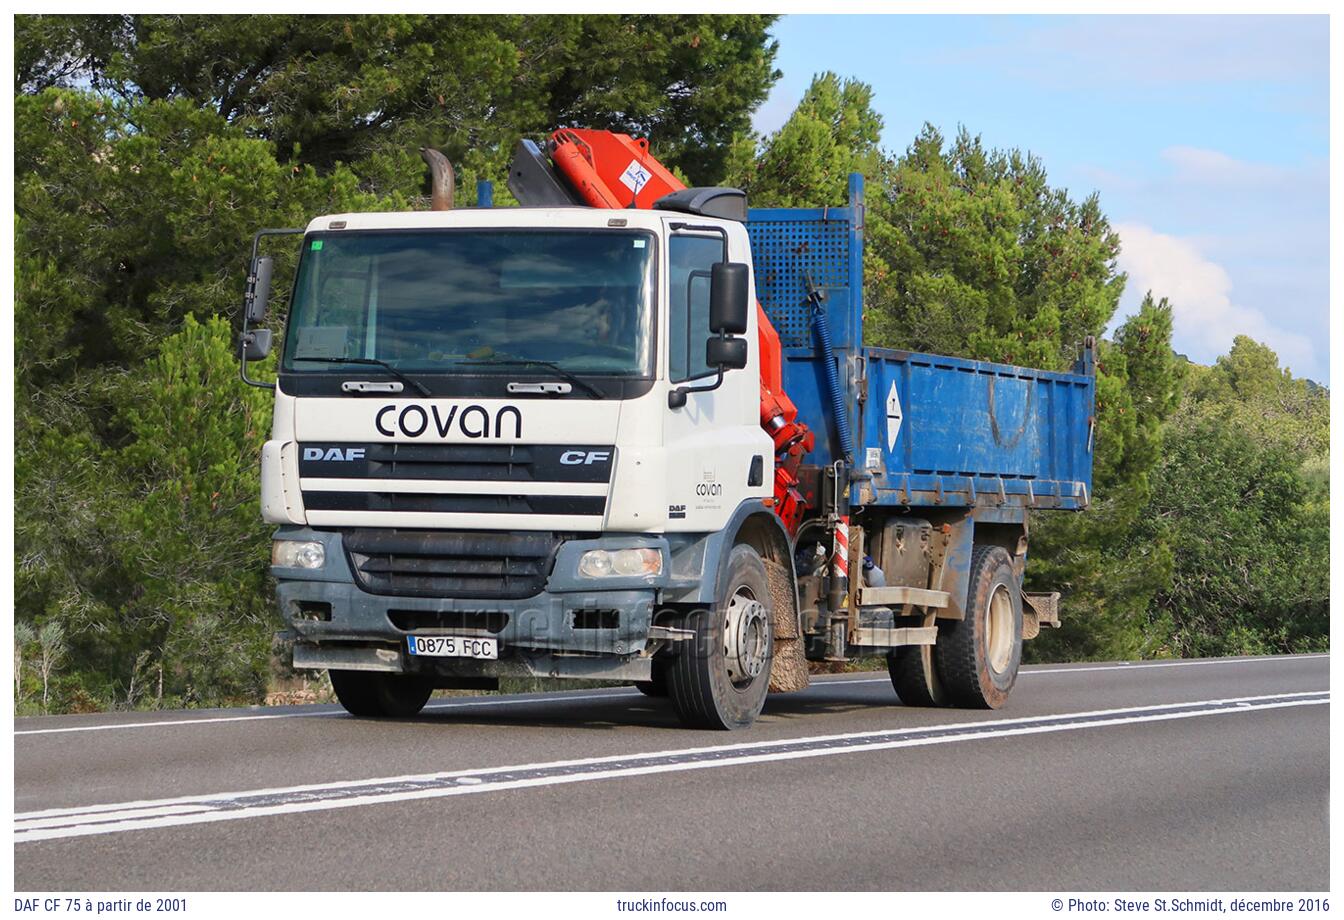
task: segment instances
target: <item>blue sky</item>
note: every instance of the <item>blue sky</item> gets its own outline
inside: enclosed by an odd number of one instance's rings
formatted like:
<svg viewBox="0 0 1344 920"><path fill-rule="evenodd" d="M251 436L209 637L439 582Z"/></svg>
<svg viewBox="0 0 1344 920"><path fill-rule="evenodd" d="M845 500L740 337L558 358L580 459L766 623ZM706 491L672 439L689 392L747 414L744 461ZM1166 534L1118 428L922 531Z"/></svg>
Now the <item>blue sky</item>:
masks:
<svg viewBox="0 0 1344 920"><path fill-rule="evenodd" d="M1175 311L1175 347L1199 362L1212 362L1240 332L1267 342L1297 375L1328 382L1328 19L1322 16L833 16L785 16L774 28L782 77L755 117L755 128L768 133L784 122L814 74L827 70L871 84L884 124L883 147L902 152L927 120L950 136L962 124L992 147L1021 147L1041 156L1053 182L1081 197L1095 190L1124 243L1120 266L1131 276L1117 319L1133 310L1145 290L1170 297Z"/></svg>

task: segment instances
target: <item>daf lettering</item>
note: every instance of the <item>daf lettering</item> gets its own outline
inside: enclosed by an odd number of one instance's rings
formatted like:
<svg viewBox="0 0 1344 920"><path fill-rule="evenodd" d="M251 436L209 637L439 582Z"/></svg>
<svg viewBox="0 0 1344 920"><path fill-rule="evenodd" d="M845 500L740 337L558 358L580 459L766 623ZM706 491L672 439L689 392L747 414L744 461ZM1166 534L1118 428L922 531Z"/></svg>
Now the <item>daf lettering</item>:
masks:
<svg viewBox="0 0 1344 920"><path fill-rule="evenodd" d="M474 404L461 407L455 404L446 406L413 403L402 406L393 404L383 406L375 413L374 426L379 435L390 438L400 436L413 439L431 437L448 440L454 435L470 439L522 438L522 416L519 408L511 405L503 406L493 412L483 406Z"/></svg>
<svg viewBox="0 0 1344 920"><path fill-rule="evenodd" d="M337 447L324 449L320 447L305 447L303 451L303 461L342 462L361 460L365 458L365 448L348 448L344 450Z"/></svg>

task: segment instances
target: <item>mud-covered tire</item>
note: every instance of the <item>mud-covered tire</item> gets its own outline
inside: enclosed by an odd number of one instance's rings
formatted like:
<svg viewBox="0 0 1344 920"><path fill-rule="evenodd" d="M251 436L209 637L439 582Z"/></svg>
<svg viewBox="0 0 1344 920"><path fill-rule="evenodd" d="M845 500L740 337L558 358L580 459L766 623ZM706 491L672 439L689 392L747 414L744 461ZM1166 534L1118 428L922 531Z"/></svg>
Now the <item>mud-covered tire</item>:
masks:
<svg viewBox="0 0 1344 920"><path fill-rule="evenodd" d="M897 696L904 705L914 707L935 707L948 705L948 697L937 672L934 646L901 646L889 652L887 658L888 671Z"/></svg>
<svg viewBox="0 0 1344 920"><path fill-rule="evenodd" d="M352 715L376 718L406 718L419 714L434 690L432 682L422 677L381 672L331 670L329 674L333 689L341 705Z"/></svg>
<svg viewBox="0 0 1344 920"><path fill-rule="evenodd" d="M1022 600L1010 557L1004 548L996 546L976 546L972 554L965 619L940 621L935 660L937 674L952 703L963 708L997 709L1005 703L1015 681L1021 661L1022 643Z"/></svg>
<svg viewBox="0 0 1344 920"><path fill-rule="evenodd" d="M697 610L681 615L677 627L694 631L694 639L680 643L666 670L669 696L680 719L688 727L722 730L749 728L762 709L768 689L773 648L771 599L765 566L754 548L739 544L732 549L717 602L712 610ZM753 676L739 675L735 681L730 665L726 628L743 604L755 603L764 609L751 611L751 622L762 621L765 628L740 648L750 648L752 665L760 667Z"/></svg>

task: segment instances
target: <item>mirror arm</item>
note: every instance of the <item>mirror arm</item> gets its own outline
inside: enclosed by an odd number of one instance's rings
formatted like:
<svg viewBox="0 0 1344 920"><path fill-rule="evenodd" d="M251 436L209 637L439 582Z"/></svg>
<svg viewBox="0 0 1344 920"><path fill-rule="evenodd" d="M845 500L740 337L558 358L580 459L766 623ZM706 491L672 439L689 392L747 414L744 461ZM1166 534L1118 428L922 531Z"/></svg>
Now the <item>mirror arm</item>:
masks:
<svg viewBox="0 0 1344 920"><path fill-rule="evenodd" d="M245 384L264 389L276 389L276 384L249 379L247 373L248 315L249 300L245 297L241 333L239 339L240 377ZM267 236L306 234L306 228L264 228L254 234L252 242L247 284L250 297L255 279L253 271L258 258L261 239Z"/></svg>
<svg viewBox="0 0 1344 920"><path fill-rule="evenodd" d="M724 377L724 365L718 365L716 377L712 383L699 386L679 386L668 393L668 402L669 408L680 408L686 405L688 393L713 391L717 389L722 385Z"/></svg>

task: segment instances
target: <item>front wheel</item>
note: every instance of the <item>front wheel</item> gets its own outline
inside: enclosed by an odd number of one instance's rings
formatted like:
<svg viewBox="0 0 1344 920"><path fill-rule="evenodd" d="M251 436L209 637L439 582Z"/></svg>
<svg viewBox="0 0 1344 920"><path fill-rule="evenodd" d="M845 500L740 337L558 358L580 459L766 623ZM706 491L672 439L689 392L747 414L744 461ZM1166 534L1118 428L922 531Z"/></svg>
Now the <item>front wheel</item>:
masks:
<svg viewBox="0 0 1344 920"><path fill-rule="evenodd" d="M659 658L655 658L652 663L651 674L651 679L647 681L636 681L632 684L644 695L653 698L664 698L668 696L667 676L665 662Z"/></svg>
<svg viewBox="0 0 1344 920"><path fill-rule="evenodd" d="M338 701L350 714L363 717L407 718L418 714L427 702L434 689L431 681L422 677L382 672L331 670L329 676Z"/></svg>
<svg viewBox="0 0 1344 920"><path fill-rule="evenodd" d="M1022 604L1020 591L1007 550L997 546L977 546L973 551L970 568L970 583L964 620L940 622L936 651L936 671L953 702L960 707L996 709L1004 704L1015 682L1021 661L1022 643Z"/></svg>
<svg viewBox="0 0 1344 920"><path fill-rule="evenodd" d="M768 688L773 647L771 598L764 564L752 546L738 545L731 550L724 584L719 587L719 599L712 610L697 610L683 616L679 625L694 632L694 640L682 644L666 671L668 693L681 720L689 727L729 730L748 728L762 710Z"/></svg>

